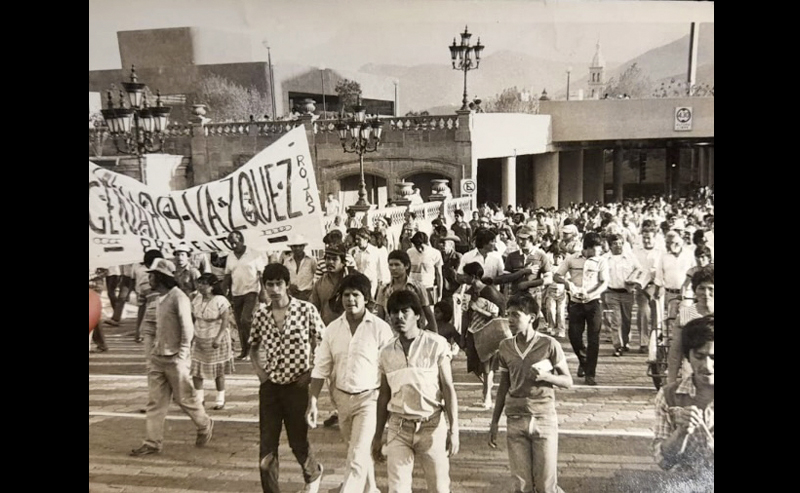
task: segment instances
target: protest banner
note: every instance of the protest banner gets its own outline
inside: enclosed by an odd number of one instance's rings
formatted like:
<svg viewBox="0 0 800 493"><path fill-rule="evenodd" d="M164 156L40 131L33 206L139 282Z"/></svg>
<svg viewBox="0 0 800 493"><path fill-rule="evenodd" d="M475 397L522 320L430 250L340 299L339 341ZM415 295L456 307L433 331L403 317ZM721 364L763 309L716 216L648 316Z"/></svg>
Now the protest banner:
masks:
<svg viewBox="0 0 800 493"><path fill-rule="evenodd" d="M224 178L185 190L166 193L155 193L144 184L132 178L107 170L89 161L89 269L141 262L145 251L159 248L168 258L179 243L185 242L198 252L217 252L222 256L230 252L227 236L234 230L242 233L249 248L262 251L288 250L286 243L298 234L305 235L312 249L323 248L323 217L315 175L304 128L297 127L255 156L243 166Z"/></svg>

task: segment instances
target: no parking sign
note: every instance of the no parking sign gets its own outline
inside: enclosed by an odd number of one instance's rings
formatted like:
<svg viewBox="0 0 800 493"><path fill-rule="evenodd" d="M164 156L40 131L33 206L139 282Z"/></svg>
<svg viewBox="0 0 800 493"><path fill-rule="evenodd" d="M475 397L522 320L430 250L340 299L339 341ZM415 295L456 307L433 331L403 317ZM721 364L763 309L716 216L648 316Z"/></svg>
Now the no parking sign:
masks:
<svg viewBox="0 0 800 493"><path fill-rule="evenodd" d="M477 187L475 179L461 179L461 195L471 195L475 193Z"/></svg>

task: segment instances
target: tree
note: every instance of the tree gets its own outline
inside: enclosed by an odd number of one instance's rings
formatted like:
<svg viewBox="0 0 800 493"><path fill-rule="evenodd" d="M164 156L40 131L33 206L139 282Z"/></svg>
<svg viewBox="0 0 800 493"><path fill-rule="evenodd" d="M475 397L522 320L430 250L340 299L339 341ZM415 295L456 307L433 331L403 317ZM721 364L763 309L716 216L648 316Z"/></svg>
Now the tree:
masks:
<svg viewBox="0 0 800 493"><path fill-rule="evenodd" d="M714 97L714 84L698 83L689 88L688 83L681 81L677 81L673 78L669 83L663 82L658 87L653 90L652 96L656 98L679 97Z"/></svg>
<svg viewBox="0 0 800 493"><path fill-rule="evenodd" d="M619 77L613 77L609 80L604 93L610 98L628 97L633 98L644 98L650 96L653 85L651 80L635 62L627 68Z"/></svg>
<svg viewBox="0 0 800 493"><path fill-rule="evenodd" d="M539 109L538 100L531 91L525 90L520 91L516 86L504 89L501 93L490 99L483 104L484 111L488 112L505 113L524 113L537 114Z"/></svg>
<svg viewBox="0 0 800 493"><path fill-rule="evenodd" d="M339 99L340 107L346 112L351 110L353 106L357 104L357 99L362 93L361 87L358 82L347 79L342 79L336 84L335 89Z"/></svg>
<svg viewBox="0 0 800 493"><path fill-rule="evenodd" d="M405 114L406 117L428 116L431 114L427 111L427 110L419 112L415 111L410 111Z"/></svg>
<svg viewBox="0 0 800 493"><path fill-rule="evenodd" d="M212 74L202 78L199 84L197 96L197 103L202 103L208 106L209 117L217 121L248 121L251 115L258 119L262 119L264 115L271 114L271 106L266 95L253 86L246 88L222 76Z"/></svg>

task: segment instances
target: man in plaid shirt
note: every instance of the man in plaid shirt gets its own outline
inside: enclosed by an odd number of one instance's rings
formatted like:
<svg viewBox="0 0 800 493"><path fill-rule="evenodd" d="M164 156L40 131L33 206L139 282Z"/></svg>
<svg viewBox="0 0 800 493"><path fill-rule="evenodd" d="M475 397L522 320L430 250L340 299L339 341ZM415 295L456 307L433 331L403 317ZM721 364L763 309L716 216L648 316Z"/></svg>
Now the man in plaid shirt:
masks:
<svg viewBox="0 0 800 493"><path fill-rule="evenodd" d="M316 348L320 345L324 325L316 308L310 303L291 297L288 293L290 274L285 265L275 263L267 265L263 272L262 281L270 303L260 305L254 314L253 323L250 334L250 356L255 371L261 383L259 396L260 456L261 483L264 493L280 493L278 450L282 426L285 424L290 446L303 471L306 493L318 493L323 470L323 466L316 461L310 448L305 413L308 400L308 391ZM258 351L262 345L265 349L266 361L262 361Z"/></svg>
<svg viewBox="0 0 800 493"><path fill-rule="evenodd" d="M690 322L683 328L682 350L692 367L693 373L676 382L667 385L661 388L655 399L656 417L653 447L656 461L661 468L678 472L676 479L688 483L697 483L698 490L704 490L709 480L713 486L714 468L714 314Z"/></svg>

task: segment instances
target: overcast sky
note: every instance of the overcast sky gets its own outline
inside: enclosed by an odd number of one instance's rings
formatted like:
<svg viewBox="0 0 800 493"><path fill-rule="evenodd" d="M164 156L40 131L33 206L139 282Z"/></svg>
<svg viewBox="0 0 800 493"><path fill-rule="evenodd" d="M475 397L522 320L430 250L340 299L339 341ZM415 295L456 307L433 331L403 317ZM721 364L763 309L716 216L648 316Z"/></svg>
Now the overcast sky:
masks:
<svg viewBox="0 0 800 493"><path fill-rule="evenodd" d="M274 64L288 63L354 70L367 63L410 65L449 63L448 45L468 24L474 43L479 35L486 55L503 50L523 52L542 58L578 65L591 61L597 40L601 40L604 57L609 61L624 61L688 34L690 22L714 22L714 2L615 1L450 0L89 0L89 70L120 68L116 31L190 26L211 27L249 33L252 47L247 57L253 60L266 60L265 39L270 44Z"/></svg>

